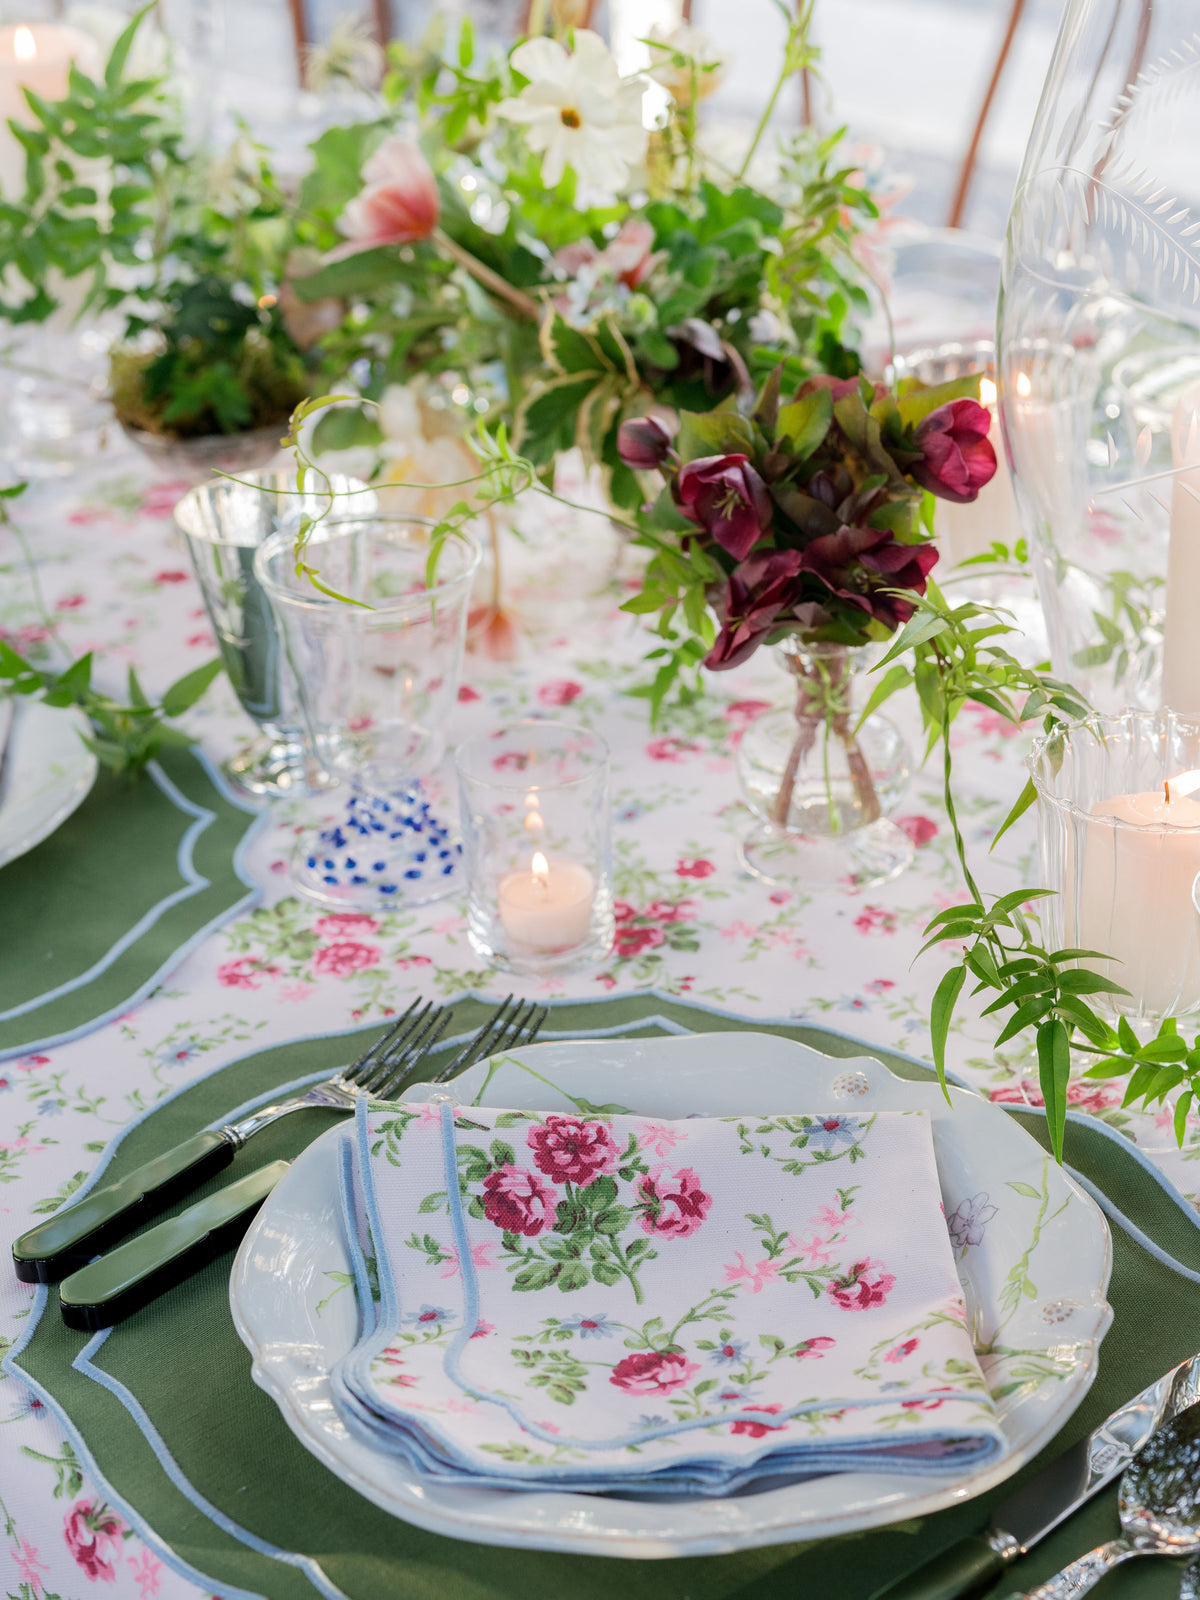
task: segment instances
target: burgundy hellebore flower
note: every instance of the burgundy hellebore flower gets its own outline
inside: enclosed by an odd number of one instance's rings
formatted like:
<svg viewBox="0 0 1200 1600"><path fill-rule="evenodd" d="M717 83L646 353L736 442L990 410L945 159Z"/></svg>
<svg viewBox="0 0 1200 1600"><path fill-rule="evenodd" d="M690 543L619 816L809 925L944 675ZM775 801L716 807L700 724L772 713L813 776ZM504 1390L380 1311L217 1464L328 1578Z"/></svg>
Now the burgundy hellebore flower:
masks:
<svg viewBox="0 0 1200 1600"><path fill-rule="evenodd" d="M895 542L891 531L857 527L841 527L837 532L813 540L802 553L801 567L828 587L834 594L894 629L911 617L915 607L901 596L885 592L892 589L907 589L920 596L925 592L927 576L939 557L932 544L904 545Z"/></svg>
<svg viewBox="0 0 1200 1600"><path fill-rule="evenodd" d="M971 503L994 475L997 465L995 452L988 438L992 415L987 409L971 399L960 399L948 403L929 413L919 424L915 433L915 443L925 457L908 468L916 482L939 497L958 503Z"/></svg>
<svg viewBox="0 0 1200 1600"><path fill-rule="evenodd" d="M765 484L743 453L695 459L683 466L678 479L678 497L685 514L702 525L723 548L740 561L748 556L755 543L771 526L771 503Z"/></svg>
<svg viewBox="0 0 1200 1600"><path fill-rule="evenodd" d="M657 468L666 458L671 446L672 433L655 415L624 421L618 429L617 447L621 460L633 470L646 470Z"/></svg>
<svg viewBox="0 0 1200 1600"><path fill-rule="evenodd" d="M800 590L799 574L803 564L801 552L793 550L771 550L757 553L741 563L729 577L723 615L723 626L703 665L710 670L725 670L738 665L753 653L769 632L779 614L798 597Z"/></svg>

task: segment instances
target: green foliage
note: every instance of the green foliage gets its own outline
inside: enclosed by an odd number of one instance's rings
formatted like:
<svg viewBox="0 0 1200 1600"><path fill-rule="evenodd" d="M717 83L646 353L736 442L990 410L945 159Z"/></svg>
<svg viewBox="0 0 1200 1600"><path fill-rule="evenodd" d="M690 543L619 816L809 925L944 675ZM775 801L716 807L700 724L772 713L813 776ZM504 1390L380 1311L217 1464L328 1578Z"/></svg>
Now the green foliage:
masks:
<svg viewBox="0 0 1200 1600"><path fill-rule="evenodd" d="M10 693L39 697L50 706L80 706L91 723L92 735L83 740L106 768L133 780L164 747L190 745L191 737L165 720L180 717L202 697L222 668L216 659L186 674L168 688L157 707L148 700L132 667L128 674L128 703L123 703L92 687L92 657L90 652L59 673L34 666L0 638L0 681Z"/></svg>
<svg viewBox="0 0 1200 1600"><path fill-rule="evenodd" d="M112 362L112 388L115 411L121 421L152 432L183 438L242 431L284 421L305 393L306 377L298 352L284 329L277 309L262 308L237 298L229 285L213 277L174 286L162 297L166 315L159 330L162 347L155 355L118 351Z"/></svg>

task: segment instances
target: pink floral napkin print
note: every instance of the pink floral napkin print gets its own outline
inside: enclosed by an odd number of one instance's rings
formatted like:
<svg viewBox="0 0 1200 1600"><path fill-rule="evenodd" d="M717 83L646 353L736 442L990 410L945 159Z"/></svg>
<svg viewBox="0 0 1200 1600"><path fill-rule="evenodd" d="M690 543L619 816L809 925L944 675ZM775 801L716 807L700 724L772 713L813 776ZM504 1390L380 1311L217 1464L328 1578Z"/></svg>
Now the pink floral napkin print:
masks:
<svg viewBox="0 0 1200 1600"><path fill-rule="evenodd" d="M509 1487L722 1494L760 1479L866 1469L955 1474L1000 1455L1005 1443L965 1325L965 1309L940 1200L929 1116L922 1111L650 1121L642 1116L550 1113L458 1106L441 1103L362 1107L345 1147L343 1203L363 1314L361 1339L332 1375L338 1410L350 1430L440 1481Z"/></svg>

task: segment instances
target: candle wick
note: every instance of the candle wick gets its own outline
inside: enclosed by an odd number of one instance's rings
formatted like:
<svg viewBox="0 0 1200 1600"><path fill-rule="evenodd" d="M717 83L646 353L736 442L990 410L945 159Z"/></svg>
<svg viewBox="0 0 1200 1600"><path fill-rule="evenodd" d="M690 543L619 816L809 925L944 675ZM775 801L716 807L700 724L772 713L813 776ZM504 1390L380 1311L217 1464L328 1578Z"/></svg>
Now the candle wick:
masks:
<svg viewBox="0 0 1200 1600"><path fill-rule="evenodd" d="M1171 796L1170 791L1169 780L1164 780L1163 784L1165 796L1165 803L1169 805L1171 801Z"/></svg>

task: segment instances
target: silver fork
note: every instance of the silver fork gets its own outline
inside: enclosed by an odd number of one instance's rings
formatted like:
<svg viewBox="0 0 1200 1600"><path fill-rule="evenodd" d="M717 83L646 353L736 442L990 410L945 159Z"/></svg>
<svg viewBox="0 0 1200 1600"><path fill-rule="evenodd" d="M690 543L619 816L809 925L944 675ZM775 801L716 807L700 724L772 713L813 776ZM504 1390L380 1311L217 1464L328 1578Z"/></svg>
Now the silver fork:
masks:
<svg viewBox="0 0 1200 1600"><path fill-rule="evenodd" d="M453 1009L428 1003L419 1009L420 1002L415 1000L394 1025L354 1062L299 1096L280 1103L263 1107L236 1122L216 1130L237 1149L259 1129L298 1109L312 1105L352 1111L359 1098L394 1099L407 1073L415 1071L434 1048L453 1018Z"/></svg>
<svg viewBox="0 0 1200 1600"><path fill-rule="evenodd" d="M401 1082L431 1051L452 1019L453 1009L415 1001L387 1032L350 1064L302 1094L260 1108L242 1118L201 1132L117 1180L96 1187L75 1204L65 1207L21 1237L12 1247L17 1278L30 1282L52 1283L79 1268L114 1240L228 1166L239 1149L258 1131L299 1109L316 1106L351 1112L360 1099L392 1096Z"/></svg>
<svg viewBox="0 0 1200 1600"><path fill-rule="evenodd" d="M478 1062L492 1055L533 1042L549 1014L549 1007L532 1002L521 1003L510 994L464 1046L426 1082L437 1085L452 1081ZM399 1098L420 1076L420 1064L409 1070L401 1083L394 1088L389 1098Z"/></svg>

